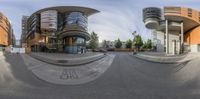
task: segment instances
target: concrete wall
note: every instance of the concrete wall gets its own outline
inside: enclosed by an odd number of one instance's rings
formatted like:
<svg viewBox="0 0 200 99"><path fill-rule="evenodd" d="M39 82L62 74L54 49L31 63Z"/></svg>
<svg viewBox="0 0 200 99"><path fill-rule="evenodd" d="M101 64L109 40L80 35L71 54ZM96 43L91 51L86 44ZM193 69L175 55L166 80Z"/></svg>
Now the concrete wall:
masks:
<svg viewBox="0 0 200 99"><path fill-rule="evenodd" d="M200 52L200 45L194 44L189 46L191 47L190 48L191 52Z"/></svg>

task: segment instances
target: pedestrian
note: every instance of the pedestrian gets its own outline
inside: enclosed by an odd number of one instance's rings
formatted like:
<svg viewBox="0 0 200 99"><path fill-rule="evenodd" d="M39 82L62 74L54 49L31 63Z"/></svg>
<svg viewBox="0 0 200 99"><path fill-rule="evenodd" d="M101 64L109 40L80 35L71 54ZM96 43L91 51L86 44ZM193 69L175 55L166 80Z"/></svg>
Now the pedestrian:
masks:
<svg viewBox="0 0 200 99"><path fill-rule="evenodd" d="M83 48L81 46L81 54L83 54Z"/></svg>

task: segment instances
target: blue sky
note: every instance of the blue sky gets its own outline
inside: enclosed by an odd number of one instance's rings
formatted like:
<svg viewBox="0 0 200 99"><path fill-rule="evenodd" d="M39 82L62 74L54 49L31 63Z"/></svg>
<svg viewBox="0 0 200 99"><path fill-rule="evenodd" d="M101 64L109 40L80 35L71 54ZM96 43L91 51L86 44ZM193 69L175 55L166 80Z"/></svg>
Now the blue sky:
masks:
<svg viewBox="0 0 200 99"><path fill-rule="evenodd" d="M145 28L143 23L142 20L142 10L144 7L157 6L155 7L172 6L179 6L190 7L195 9L200 10L200 0L0 0L0 12L1 12L8 17L11 22L12 25L17 39L19 39L21 34L21 19L23 15L30 15L36 11L42 8L54 6L81 6L88 7L96 9L100 11L100 13L93 15L89 17L89 24L88 31L89 33L93 31L95 31L100 36L100 40L115 40L119 38L124 41L132 38L131 31L135 31L136 30L144 39L151 38L151 31Z"/></svg>

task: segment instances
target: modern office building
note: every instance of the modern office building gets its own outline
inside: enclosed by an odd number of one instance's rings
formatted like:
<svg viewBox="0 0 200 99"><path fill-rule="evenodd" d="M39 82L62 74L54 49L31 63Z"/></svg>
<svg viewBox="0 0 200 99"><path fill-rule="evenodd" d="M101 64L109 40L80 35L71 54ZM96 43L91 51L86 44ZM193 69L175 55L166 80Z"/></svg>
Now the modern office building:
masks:
<svg viewBox="0 0 200 99"><path fill-rule="evenodd" d="M166 52L166 54L179 54L187 51L194 52L200 52L200 12L196 10L190 8L180 7L164 7L163 9L154 7L143 8L143 20L145 24L145 25L148 29L152 29L154 33L154 36L156 36L156 43L157 51L162 52Z"/></svg>
<svg viewBox="0 0 200 99"><path fill-rule="evenodd" d="M22 44L19 44L23 47L24 47L28 46L26 44L26 35L28 31L27 26L27 21L29 17L30 16L23 16L22 19L22 31L20 43Z"/></svg>
<svg viewBox="0 0 200 99"><path fill-rule="evenodd" d="M87 31L88 21L88 16L89 16L100 11L90 8L82 7L68 6L60 6L56 7L51 7L42 9L32 14L27 20L27 30L25 38L27 45L31 50L32 51L54 51L70 53L77 53L81 51L83 49L85 49L86 41L90 39L90 35Z"/></svg>
<svg viewBox="0 0 200 99"><path fill-rule="evenodd" d="M1 13L0 14L0 47L7 47L13 43L15 39L15 36L14 36L12 28L10 23L7 17L5 16Z"/></svg>

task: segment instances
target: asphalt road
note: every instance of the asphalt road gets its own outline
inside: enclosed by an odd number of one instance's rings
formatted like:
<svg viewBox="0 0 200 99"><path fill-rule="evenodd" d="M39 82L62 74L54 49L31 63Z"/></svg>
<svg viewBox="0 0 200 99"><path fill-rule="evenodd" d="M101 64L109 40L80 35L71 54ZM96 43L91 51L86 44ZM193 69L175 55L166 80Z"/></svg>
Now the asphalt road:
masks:
<svg viewBox="0 0 200 99"><path fill-rule="evenodd" d="M200 99L200 82L198 74L199 73L198 68L190 66L188 65L194 64L200 60L189 63L177 64L162 64L149 62L138 59L125 53L108 53L111 54L116 54L115 58L112 64L108 70L101 76L95 80L86 84L69 86L58 85L54 85L43 81L39 79L29 71L27 69L20 55L15 54L6 56L6 59L1 59L0 64L0 99Z"/></svg>

